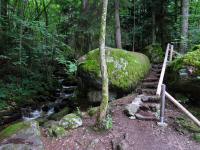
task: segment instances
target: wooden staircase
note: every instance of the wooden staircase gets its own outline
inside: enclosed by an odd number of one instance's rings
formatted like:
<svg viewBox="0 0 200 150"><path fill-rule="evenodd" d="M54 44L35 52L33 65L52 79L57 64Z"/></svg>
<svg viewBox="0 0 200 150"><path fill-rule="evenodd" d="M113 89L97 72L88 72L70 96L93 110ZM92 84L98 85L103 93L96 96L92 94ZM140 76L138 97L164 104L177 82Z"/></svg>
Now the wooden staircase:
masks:
<svg viewBox="0 0 200 150"><path fill-rule="evenodd" d="M157 85L158 85L160 73L162 68L162 64L153 64L149 74L143 81L139 88L136 90L140 97L142 101L142 103L138 111L135 115L136 118L142 120L158 120L157 114L160 107L160 97L158 96L156 96Z"/></svg>

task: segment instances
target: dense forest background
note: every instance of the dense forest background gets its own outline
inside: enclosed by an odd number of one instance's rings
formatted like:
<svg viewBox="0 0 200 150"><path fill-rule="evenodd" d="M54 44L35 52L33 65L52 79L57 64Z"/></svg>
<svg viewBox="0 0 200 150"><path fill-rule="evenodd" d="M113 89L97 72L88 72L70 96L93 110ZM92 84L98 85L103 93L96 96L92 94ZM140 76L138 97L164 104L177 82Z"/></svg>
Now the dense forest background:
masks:
<svg viewBox="0 0 200 150"><path fill-rule="evenodd" d="M56 73L59 67L64 67L66 76L71 77L75 76L77 67L76 60L89 51L99 46L99 34L101 10L101 1L97 0L6 0L0 0L0 93L0 109L9 106L13 106L24 103L36 98L40 95L48 95L58 86L56 78ZM167 43L172 41L175 45L177 51L182 51L181 45L183 41L187 43L186 50L188 50L194 45L200 43L200 1L196 0L117 0L109 2L108 9L107 24L106 45L110 47L119 47L131 51L140 51L146 46L152 43L161 43L164 50ZM189 6L189 15L181 9L187 10ZM189 17L189 22L188 26L189 30L187 30L187 20ZM186 30L183 30L184 25L186 25ZM118 45L120 41L121 45Z"/></svg>

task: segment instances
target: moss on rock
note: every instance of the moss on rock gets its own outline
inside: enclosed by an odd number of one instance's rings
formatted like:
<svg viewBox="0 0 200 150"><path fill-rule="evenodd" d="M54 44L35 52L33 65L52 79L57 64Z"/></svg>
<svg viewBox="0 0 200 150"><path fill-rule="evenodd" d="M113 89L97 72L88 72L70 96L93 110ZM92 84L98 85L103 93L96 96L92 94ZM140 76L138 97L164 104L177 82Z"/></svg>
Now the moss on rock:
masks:
<svg viewBox="0 0 200 150"><path fill-rule="evenodd" d="M193 137L195 141L200 142L200 133L195 133Z"/></svg>
<svg viewBox="0 0 200 150"><path fill-rule="evenodd" d="M185 67L191 66L195 68L194 70L194 74L199 75L200 75L200 45L198 45L193 48L191 49L194 51L189 52L181 57L178 58L172 62L170 66L171 66L171 67L174 71L178 71L183 68L187 68Z"/></svg>
<svg viewBox="0 0 200 150"><path fill-rule="evenodd" d="M29 127L29 125L25 122L18 122L20 123L16 123L9 126L0 132L0 141L11 136L11 135L15 134L21 130Z"/></svg>
<svg viewBox="0 0 200 150"><path fill-rule="evenodd" d="M145 47L143 53L148 56L151 62L154 63L159 63L163 61L164 53L162 49L160 44L156 43L154 44L152 44Z"/></svg>
<svg viewBox="0 0 200 150"><path fill-rule="evenodd" d="M129 91L136 87L137 83L145 77L145 76L148 72L150 68L150 62L147 56L144 55L140 53L125 51L125 50L110 48L106 48L107 62L108 69L109 83L109 88L114 89L116 89L122 91ZM81 61L82 61L79 65L78 70L79 74L88 85L91 80L93 82L92 85L96 84L96 87L101 87L101 75L100 68L99 53L99 49L94 49L96 50L90 51L87 55L83 56Z"/></svg>

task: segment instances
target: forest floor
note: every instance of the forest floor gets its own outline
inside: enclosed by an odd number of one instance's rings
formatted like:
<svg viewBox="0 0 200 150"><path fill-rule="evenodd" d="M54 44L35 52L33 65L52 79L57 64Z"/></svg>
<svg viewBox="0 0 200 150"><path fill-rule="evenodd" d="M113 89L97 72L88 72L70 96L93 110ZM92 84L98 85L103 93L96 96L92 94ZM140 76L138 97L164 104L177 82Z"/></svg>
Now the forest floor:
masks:
<svg viewBox="0 0 200 150"><path fill-rule="evenodd" d="M124 106L132 102L132 101L136 95L133 94L126 97L116 100L111 103L111 109L113 121L113 128L106 132L97 132L92 129L95 121L95 117L83 116L83 126L71 131L70 131L66 137L59 139L47 137L43 131L42 141L44 142L46 150L108 150L117 149L130 150L200 150L200 144L192 140L190 132L183 134L177 131L176 128L175 118L182 114L174 107L170 104L168 104L166 111L167 120L168 126L164 128L157 126L156 121L148 121L132 120L127 117L124 113ZM115 148L116 145L121 147Z"/></svg>

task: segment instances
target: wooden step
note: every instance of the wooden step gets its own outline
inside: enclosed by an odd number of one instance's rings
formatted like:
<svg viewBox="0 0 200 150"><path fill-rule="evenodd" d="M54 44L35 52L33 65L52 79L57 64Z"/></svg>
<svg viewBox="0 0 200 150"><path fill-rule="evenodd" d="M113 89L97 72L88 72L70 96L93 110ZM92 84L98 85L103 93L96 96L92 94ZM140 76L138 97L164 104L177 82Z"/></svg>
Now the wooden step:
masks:
<svg viewBox="0 0 200 150"><path fill-rule="evenodd" d="M157 112L160 108L160 104L156 103L150 103L144 102L146 103L142 103L140 107L140 110L147 111Z"/></svg>
<svg viewBox="0 0 200 150"><path fill-rule="evenodd" d="M156 93L156 89L151 89L145 88L147 89L141 89L141 93L151 95L155 95Z"/></svg>
<svg viewBox="0 0 200 150"><path fill-rule="evenodd" d="M139 112L135 114L135 117L140 120L151 121L157 121L158 120L155 115L156 114L150 111L144 111L140 110Z"/></svg>
<svg viewBox="0 0 200 150"><path fill-rule="evenodd" d="M149 77L145 79L144 78L143 82L154 82L159 80L159 78L153 77Z"/></svg>
<svg viewBox="0 0 200 150"><path fill-rule="evenodd" d="M147 96L143 95L141 98L143 102L152 102L159 103L160 101L160 97L158 96Z"/></svg>
<svg viewBox="0 0 200 150"><path fill-rule="evenodd" d="M145 88L157 88L158 82L144 82L143 84L142 82L142 87Z"/></svg>

